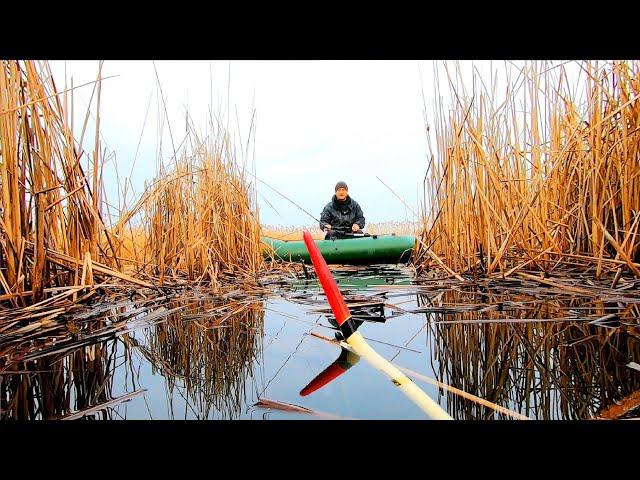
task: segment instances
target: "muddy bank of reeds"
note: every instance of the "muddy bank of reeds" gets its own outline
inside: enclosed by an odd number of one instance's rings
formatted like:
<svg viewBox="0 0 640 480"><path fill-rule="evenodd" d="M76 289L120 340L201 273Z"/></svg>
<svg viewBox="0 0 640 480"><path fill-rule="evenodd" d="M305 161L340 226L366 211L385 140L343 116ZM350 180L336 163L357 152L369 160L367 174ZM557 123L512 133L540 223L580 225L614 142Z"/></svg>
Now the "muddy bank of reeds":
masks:
<svg viewBox="0 0 640 480"><path fill-rule="evenodd" d="M421 250L416 258L419 268L427 268L433 260L426 247L442 258L452 271L509 275L523 267L546 272L587 259L585 269L592 270L596 277L620 271L640 278L640 93L639 61L628 62L579 62L581 74L584 79L584 90L575 92L564 65L550 67L547 63L528 62L521 71L514 67L508 76L505 96L493 80L482 79L475 71L471 90L465 90L459 82L458 72L446 71L447 81L455 99L451 111L439 110L436 115L437 156L431 160L425 182L424 228Z"/></svg>

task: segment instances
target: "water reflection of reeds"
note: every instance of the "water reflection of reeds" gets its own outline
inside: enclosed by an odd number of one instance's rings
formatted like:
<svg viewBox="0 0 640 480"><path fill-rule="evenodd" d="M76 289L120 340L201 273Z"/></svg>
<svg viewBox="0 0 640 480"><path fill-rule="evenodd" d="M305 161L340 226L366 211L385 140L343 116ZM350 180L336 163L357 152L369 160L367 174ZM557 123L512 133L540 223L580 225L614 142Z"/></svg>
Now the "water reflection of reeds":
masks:
<svg viewBox="0 0 640 480"><path fill-rule="evenodd" d="M132 301L126 298L92 307L69 317L67 323L56 323L34 337L30 332L12 331L3 335L0 351L0 420L19 420L93 418L122 418L118 409L111 408L143 392L136 389L137 377L131 355L136 350L149 360L154 371L159 371L167 379L170 416L174 416L173 401L180 393L198 418L208 418L213 408L223 417L237 417L245 397L245 380L253 377L253 365L261 350L264 311L261 304L235 291L223 296L208 297L206 302L185 298L179 300L160 297ZM117 385L121 390L124 375L124 394L113 395L115 370L119 371ZM136 329L142 333L132 334Z"/></svg>
<svg viewBox="0 0 640 480"><path fill-rule="evenodd" d="M199 420L218 416L225 418L237 418L246 399L247 380L254 377L254 362L261 357L264 311L262 304L257 303L232 301L223 303L215 302L192 302L182 312L170 315L165 322L154 326L146 332L144 345L130 338L153 366L154 372L159 372L166 378L170 415L175 416L173 402L177 394L183 396L191 411Z"/></svg>
<svg viewBox="0 0 640 480"><path fill-rule="evenodd" d="M50 356L12 365L0 375L0 420L44 420L69 418L74 414L105 403L112 400L113 372L115 368L116 342L104 342L78 348L74 351L63 356ZM88 419L100 418L109 419L113 418L113 411L105 408L91 414L81 415Z"/></svg>
<svg viewBox="0 0 640 480"><path fill-rule="evenodd" d="M640 358L640 335L637 328L640 315L637 305L609 305L587 299L559 299L544 302L520 295L515 297L491 296L488 302L495 306L492 310L428 312L428 338L441 381L536 419L585 419L597 417L599 413L640 389L640 374L626 365ZM484 407L447 393L448 412L457 419L509 418ZM433 306L487 304L487 295L482 293L449 291L439 295L437 299L419 296L420 304Z"/></svg>

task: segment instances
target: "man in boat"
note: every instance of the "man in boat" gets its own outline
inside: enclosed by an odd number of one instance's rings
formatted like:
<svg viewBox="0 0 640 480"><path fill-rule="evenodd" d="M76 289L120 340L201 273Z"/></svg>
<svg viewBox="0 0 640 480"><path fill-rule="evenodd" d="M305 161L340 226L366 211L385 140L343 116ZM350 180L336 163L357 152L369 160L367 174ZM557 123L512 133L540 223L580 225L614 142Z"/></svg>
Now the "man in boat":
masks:
<svg viewBox="0 0 640 480"><path fill-rule="evenodd" d="M332 198L332 201L325 206L320 217L320 229L326 232L325 239L345 237L345 232L360 232L364 229L365 223L365 218L362 210L360 206L354 199L349 196L347 184L343 181L339 181L335 186L335 193Z"/></svg>

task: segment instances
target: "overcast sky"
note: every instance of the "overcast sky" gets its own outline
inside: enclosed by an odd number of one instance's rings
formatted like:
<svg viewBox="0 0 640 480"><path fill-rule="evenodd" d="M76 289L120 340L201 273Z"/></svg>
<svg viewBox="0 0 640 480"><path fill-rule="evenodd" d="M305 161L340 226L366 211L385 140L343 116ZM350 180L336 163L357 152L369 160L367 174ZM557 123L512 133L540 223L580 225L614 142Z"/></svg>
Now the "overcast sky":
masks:
<svg viewBox="0 0 640 480"><path fill-rule="evenodd" d="M414 219L403 204L377 177L381 179L417 211L422 191L422 182L428 165L428 151L422 95L424 91L427 119L433 126L433 61L333 61L155 61L132 61L105 61L101 75L108 78L102 84L100 123L103 142L116 157L120 179L131 176L137 195L141 193L144 180L154 177L159 145L159 114L165 116L158 92L156 70L166 102L173 144L177 147L185 135L185 110L204 132L209 116L209 109L226 120L239 148L246 143L252 114L255 110L255 132L249 153L258 177L318 218L323 207L331 198L337 180L347 181L350 195L361 204L368 222L404 221ZM314 222L312 218L260 182L257 186L261 223L275 225L308 225ZM69 87L71 76L75 86L95 80L98 70L98 61L50 62L58 88ZM75 136L80 137L82 121L93 87L87 86L74 90ZM115 183L111 161L104 170L110 200L115 203ZM165 161L174 153L165 124L161 154ZM476 67L487 68L490 62L474 62ZM472 62L461 62L469 70ZM93 133L84 135L92 140Z"/></svg>

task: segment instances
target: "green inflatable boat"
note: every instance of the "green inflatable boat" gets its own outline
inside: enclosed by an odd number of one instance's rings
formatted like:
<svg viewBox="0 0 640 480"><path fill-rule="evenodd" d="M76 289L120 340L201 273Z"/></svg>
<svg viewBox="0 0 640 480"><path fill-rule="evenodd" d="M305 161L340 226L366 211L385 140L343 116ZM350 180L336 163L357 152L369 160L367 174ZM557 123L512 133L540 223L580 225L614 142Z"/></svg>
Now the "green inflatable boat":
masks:
<svg viewBox="0 0 640 480"><path fill-rule="evenodd" d="M316 240L319 249L328 264L347 264L360 265L365 264L408 263L415 246L416 240L415 236L397 236L393 234L381 234L377 235L358 236L325 240ZM268 237L261 237L264 258L311 264L309 254L303 240L280 240Z"/></svg>

